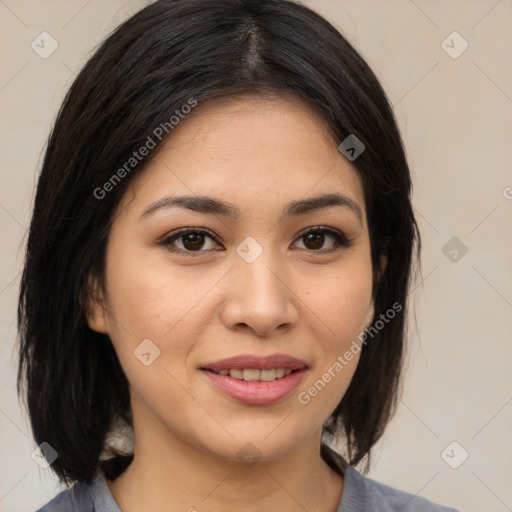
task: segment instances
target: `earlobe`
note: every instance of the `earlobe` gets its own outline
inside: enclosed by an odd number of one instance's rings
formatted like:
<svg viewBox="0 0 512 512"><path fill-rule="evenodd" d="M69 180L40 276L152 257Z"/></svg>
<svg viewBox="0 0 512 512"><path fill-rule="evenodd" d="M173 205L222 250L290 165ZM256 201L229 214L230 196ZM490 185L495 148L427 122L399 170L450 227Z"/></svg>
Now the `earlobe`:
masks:
<svg viewBox="0 0 512 512"><path fill-rule="evenodd" d="M374 302L373 299L371 305L367 312L365 320L365 329L368 329L372 324L375 312ZM380 280L384 272L387 265L387 254L383 253L380 257L380 266L379 271L378 280Z"/></svg>
<svg viewBox="0 0 512 512"><path fill-rule="evenodd" d="M372 324L375 311L373 300L372 301L371 305L367 312L365 320L365 324L364 326L365 330L368 329L371 325Z"/></svg>
<svg viewBox="0 0 512 512"><path fill-rule="evenodd" d="M372 324L374 318L375 312L374 302L372 298L371 305L367 312L365 320L365 330L369 328ZM384 272L387 265L387 254L383 253L380 257L380 266L378 279L380 280Z"/></svg>
<svg viewBox="0 0 512 512"><path fill-rule="evenodd" d="M382 254L380 257L380 274L379 278L382 277L387 265L387 259L388 261L387 254Z"/></svg>
<svg viewBox="0 0 512 512"><path fill-rule="evenodd" d="M99 333L108 334L108 323L104 299L96 279L89 275L88 282L85 305L85 314L89 328Z"/></svg>

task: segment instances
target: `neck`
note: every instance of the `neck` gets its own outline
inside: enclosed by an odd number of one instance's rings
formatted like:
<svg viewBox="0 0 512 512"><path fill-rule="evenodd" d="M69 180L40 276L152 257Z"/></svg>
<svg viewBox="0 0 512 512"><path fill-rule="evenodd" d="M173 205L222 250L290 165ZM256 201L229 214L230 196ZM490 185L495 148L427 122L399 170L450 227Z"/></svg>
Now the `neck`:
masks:
<svg viewBox="0 0 512 512"><path fill-rule="evenodd" d="M166 431L156 432L152 429L137 430L135 423L134 459L128 468L114 481L107 481L110 492L123 512L169 510L180 510L192 512L227 512L243 510L249 512L263 512L283 509L294 512L336 511L341 498L343 483L342 477L328 466L320 455L321 431L291 453L279 458L268 460L261 459L253 463L229 460L207 451L200 450Z"/></svg>

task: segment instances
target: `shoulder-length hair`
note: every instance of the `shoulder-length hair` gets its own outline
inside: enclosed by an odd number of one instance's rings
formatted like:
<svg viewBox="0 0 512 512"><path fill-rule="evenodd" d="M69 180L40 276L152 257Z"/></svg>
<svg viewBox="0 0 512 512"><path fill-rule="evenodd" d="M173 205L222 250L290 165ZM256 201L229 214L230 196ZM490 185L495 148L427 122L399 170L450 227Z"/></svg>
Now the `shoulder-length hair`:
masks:
<svg viewBox="0 0 512 512"><path fill-rule="evenodd" d="M123 472L134 454L102 459L105 441L117 418L132 424L128 383L109 338L88 328L85 313L91 275L103 286L107 239L114 212L130 181L154 158L155 150L132 168L125 167L137 150L155 136L156 127L170 131L171 116L180 114L183 105L240 95L292 95L309 103L321 117L334 140L340 143L353 134L366 148L353 163L363 183L371 247L375 320L397 302L403 310L362 347L359 364L343 399L324 424L324 434L345 440L347 459L352 466L366 458L368 471L372 446L378 441L397 405L406 331L405 314L415 241L419 255L420 239L410 200L411 179L403 145L392 108L376 76L355 49L330 23L305 6L286 0L159 0L134 15L109 35L84 66L65 97L49 139L38 183L28 239L18 305L19 359L17 389L28 410L35 441L48 443L59 454L51 467L61 482L90 481L100 469L112 480ZM387 255L385 271L380 273L380 256ZM114 174L123 179L111 181Z"/></svg>

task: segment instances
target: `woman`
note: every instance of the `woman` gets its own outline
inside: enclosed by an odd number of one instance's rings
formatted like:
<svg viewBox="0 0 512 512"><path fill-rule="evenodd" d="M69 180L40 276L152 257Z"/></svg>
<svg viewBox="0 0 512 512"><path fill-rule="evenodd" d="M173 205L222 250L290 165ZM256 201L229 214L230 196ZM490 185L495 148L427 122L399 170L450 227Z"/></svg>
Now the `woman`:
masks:
<svg viewBox="0 0 512 512"><path fill-rule="evenodd" d="M366 478L352 466L364 461L369 469L371 449L383 433L396 405L401 370L407 296L415 245L419 253L420 241L410 201L410 175L394 116L381 86L362 58L329 23L306 7L284 0L159 0L123 23L98 49L73 83L54 125L38 185L19 300L20 359L17 391L24 392L36 442L60 481L74 485L39 510L116 511L204 510L377 511L438 511L453 510ZM133 429L133 446L114 441L122 426Z"/></svg>

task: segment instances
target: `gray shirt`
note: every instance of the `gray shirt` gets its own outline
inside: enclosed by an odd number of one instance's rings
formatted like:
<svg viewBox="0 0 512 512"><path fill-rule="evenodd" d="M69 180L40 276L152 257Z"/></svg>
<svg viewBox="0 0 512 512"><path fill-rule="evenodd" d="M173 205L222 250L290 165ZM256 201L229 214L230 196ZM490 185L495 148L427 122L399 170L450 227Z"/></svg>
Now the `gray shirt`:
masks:
<svg viewBox="0 0 512 512"><path fill-rule="evenodd" d="M332 450L323 449L322 453L331 467L344 475L344 485L341 500L336 512L459 512L454 509L440 505L421 497L383 484L362 475L354 468L348 465L344 459ZM99 472L93 481L89 485L82 482L76 483L72 488L63 491L36 512L122 512L110 493L103 473Z"/></svg>

